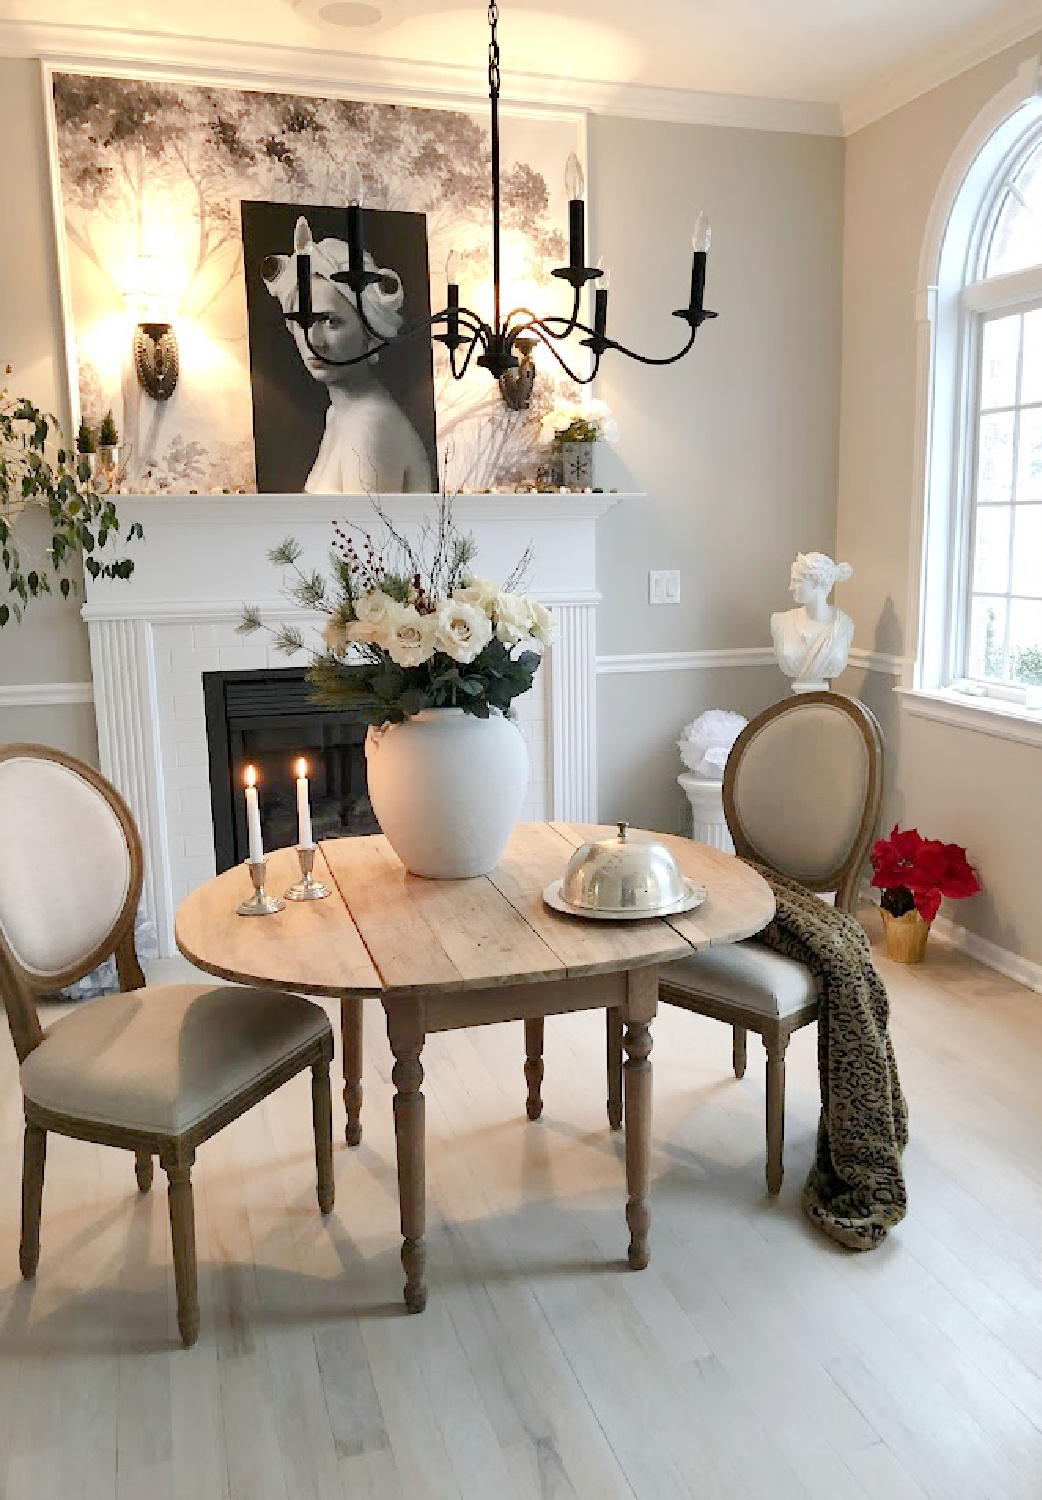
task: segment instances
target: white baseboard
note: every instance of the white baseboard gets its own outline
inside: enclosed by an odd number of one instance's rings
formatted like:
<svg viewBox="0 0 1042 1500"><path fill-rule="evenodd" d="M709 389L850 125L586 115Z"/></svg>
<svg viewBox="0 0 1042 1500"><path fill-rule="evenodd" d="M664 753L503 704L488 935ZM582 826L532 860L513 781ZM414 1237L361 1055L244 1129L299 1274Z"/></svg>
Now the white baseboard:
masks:
<svg viewBox="0 0 1042 1500"><path fill-rule="evenodd" d="M933 923L933 931L936 936L962 950L987 966L1035 992L1042 994L1042 964L1010 951L981 937L977 934L945 917L938 916Z"/></svg>

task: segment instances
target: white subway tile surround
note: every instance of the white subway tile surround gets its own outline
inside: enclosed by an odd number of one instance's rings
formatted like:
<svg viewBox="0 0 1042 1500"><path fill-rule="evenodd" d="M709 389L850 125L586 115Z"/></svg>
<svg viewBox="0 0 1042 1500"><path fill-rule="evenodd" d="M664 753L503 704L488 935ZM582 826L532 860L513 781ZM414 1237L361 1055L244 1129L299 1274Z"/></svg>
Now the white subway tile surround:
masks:
<svg viewBox="0 0 1042 1500"><path fill-rule="evenodd" d="M235 631L243 602L259 604L266 616L308 620L278 595L279 577L266 553L290 533L305 547L301 565L324 568L335 519L373 528L374 516L368 497L235 496L121 497L119 507L124 526L140 520L146 536L135 552L135 572L129 581L89 583L83 615L89 626L101 767L126 798L142 832L146 856L144 907L156 924L161 958L174 955L173 914L188 892L215 874L202 677L206 671L260 670L306 662L278 655L256 637L246 640ZM559 636L531 691L514 704L532 763L523 819L594 820L596 814L595 609L595 523L620 496L459 496L454 504L455 522L478 542L477 573L504 579L529 545L534 557L525 588L556 610ZM425 495L382 498L396 525L415 533L435 502Z"/></svg>

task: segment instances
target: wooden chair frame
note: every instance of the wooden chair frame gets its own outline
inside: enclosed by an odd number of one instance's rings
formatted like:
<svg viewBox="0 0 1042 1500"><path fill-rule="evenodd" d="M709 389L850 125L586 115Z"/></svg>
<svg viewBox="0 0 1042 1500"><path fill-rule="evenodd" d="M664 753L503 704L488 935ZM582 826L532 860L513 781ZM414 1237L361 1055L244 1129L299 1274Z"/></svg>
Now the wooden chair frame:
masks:
<svg viewBox="0 0 1042 1500"><path fill-rule="evenodd" d="M869 761L864 811L846 859L818 880L800 882L815 892L835 892L836 908L855 915L860 877L878 821L882 799L883 751L881 730L872 712L861 702L836 693L821 691L795 695L770 707L748 723L731 750L725 769L723 783L724 812L738 857L764 863L761 855L745 830L735 802L735 782L745 752L764 727L775 719L813 705L826 705L845 713L862 733ZM732 1062L736 1078L746 1074L748 1031L759 1033L766 1052L766 1175L768 1192L777 1195L783 1181L785 1056L792 1033L818 1019L818 1001L780 1018L669 983L668 967L661 971L658 992L659 1000L733 1026ZM607 1011L608 1120L612 1129L622 1128L622 1026L617 1012Z"/></svg>
<svg viewBox="0 0 1042 1500"><path fill-rule="evenodd" d="M47 1136L49 1132L134 1152L138 1190L150 1191L155 1156L166 1171L179 1332L186 1347L197 1341L199 1323L193 1189L190 1175L197 1147L305 1068L311 1067L318 1201L323 1216L332 1211L334 1195L330 1066L333 1054L332 1030L293 1051L182 1134L167 1134L106 1125L40 1107L24 1099L25 1123L19 1265L26 1280L35 1277L40 1253L40 1228ZM130 862L130 878L125 903L107 935L81 962L43 978L23 968L0 931L0 990L20 1065L45 1038L36 1002L83 977L109 956L115 956L121 992L146 987L135 945L134 925L143 883L143 849L133 818L123 798L99 772L72 756L37 744L0 745L0 761L29 758L60 764L84 779L103 796L124 830Z"/></svg>

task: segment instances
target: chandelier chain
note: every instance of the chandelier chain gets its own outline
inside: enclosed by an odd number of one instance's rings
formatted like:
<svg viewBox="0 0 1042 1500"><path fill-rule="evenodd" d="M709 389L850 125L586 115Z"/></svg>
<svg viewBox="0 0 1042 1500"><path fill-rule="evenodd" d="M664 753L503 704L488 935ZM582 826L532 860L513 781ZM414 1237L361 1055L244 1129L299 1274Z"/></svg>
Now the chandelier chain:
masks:
<svg viewBox="0 0 1042 1500"><path fill-rule="evenodd" d="M490 0L488 11L488 19L490 28L489 61L489 84L490 90L497 98L500 92L500 52L497 32L499 15L498 10L497 0Z"/></svg>

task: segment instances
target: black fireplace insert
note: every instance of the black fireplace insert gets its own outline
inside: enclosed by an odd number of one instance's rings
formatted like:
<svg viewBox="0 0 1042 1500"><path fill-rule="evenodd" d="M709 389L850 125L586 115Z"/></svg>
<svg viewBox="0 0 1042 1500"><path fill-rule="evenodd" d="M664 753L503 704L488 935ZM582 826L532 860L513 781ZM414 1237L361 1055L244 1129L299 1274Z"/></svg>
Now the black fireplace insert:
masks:
<svg viewBox="0 0 1042 1500"><path fill-rule="evenodd" d="M203 680L212 812L218 873L246 858L247 843L243 772L249 763L257 769L264 840L268 849L297 843L296 762L302 755L308 763L313 834L314 840L380 832L368 798L364 752L366 724L350 710L322 708L311 701L304 668L203 673Z"/></svg>

